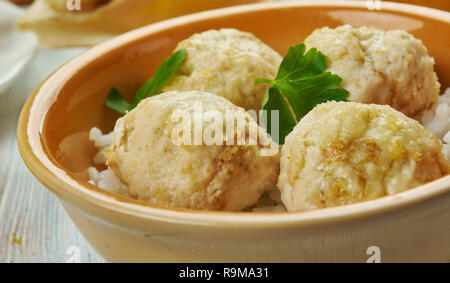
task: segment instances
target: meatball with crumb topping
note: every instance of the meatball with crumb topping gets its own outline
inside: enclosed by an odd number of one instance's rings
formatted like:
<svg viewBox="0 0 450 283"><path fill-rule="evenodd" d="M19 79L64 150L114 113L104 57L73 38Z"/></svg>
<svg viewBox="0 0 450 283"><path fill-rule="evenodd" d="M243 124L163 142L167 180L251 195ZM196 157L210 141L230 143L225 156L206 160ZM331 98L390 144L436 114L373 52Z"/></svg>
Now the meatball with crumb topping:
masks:
<svg viewBox="0 0 450 283"><path fill-rule="evenodd" d="M261 78L274 78L282 59L278 53L250 33L232 29L222 29L218 30L210 30L193 35L178 44L175 51L184 48L187 52L187 57L175 75L163 89L185 91L194 90L210 92L228 99L236 105L249 110L260 110L268 86L263 84L255 85L254 80Z"/></svg>
<svg viewBox="0 0 450 283"><path fill-rule="evenodd" d="M243 108L237 107L225 98L210 93L194 91L185 92L170 91L142 100L137 107L118 120L115 127L111 146L106 153L107 163L128 187L130 195L142 201L175 207L208 210L239 211L254 204L264 192L275 187L279 172L279 158L278 147Z"/></svg>
<svg viewBox="0 0 450 283"><path fill-rule="evenodd" d="M350 102L330 102L319 105L307 114L287 137L281 152L281 169L278 183L283 202L288 210L292 211L322 208L351 204L401 192L434 180L449 173L449 166L442 152L442 147L437 138L416 121L386 105L366 104Z"/></svg>
<svg viewBox="0 0 450 283"><path fill-rule="evenodd" d="M306 38L305 43L309 48L315 47L327 57L328 70L344 79L341 86L349 91L349 100L357 102L383 104L387 104L413 118L420 119L425 110L431 109L437 102L440 86L434 68L434 59L428 55L427 49L421 41L405 31L399 30L384 31L373 27L365 27L355 28L350 25L344 25L334 29L327 27L318 29Z"/></svg>

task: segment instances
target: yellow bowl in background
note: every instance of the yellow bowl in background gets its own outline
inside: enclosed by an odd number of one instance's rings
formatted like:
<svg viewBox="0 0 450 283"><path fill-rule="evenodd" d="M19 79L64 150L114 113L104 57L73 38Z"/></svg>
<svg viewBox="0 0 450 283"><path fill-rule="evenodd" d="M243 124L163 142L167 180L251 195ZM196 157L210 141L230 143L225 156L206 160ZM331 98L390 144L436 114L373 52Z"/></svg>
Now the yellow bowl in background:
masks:
<svg viewBox="0 0 450 283"><path fill-rule="evenodd" d="M309 2L259 4L221 9L172 19L132 31L94 47L67 63L43 82L26 103L20 117L18 131L18 143L23 159L33 174L51 191L58 196L73 221L91 244L106 260L116 262L207 262L340 261L364 262L370 257L365 253L370 245L380 247L382 261L450 261L450 175L409 191L358 204L305 212L269 213L217 212L169 208L137 201L106 192L89 184L83 171L91 164L95 150L88 141L87 132L94 125L105 131L112 130L117 115L105 107L104 102L110 87L115 86L131 95L152 73L160 62L169 55L178 42L193 33L215 28L231 27L251 32L282 54L292 45L302 42L306 35L316 28L324 26L336 26L348 23L355 25L373 25L387 29L401 28L422 39L437 63L436 70L444 89L450 86L450 39L447 35L450 31L450 13L421 7L383 2L382 11L369 12L363 2Z"/></svg>

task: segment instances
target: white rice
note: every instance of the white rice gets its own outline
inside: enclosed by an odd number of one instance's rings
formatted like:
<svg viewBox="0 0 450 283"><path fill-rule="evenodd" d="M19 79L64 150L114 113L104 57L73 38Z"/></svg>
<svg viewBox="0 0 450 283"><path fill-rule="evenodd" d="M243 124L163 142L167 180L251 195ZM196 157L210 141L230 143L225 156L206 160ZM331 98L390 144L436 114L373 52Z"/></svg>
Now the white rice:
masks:
<svg viewBox="0 0 450 283"><path fill-rule="evenodd" d="M95 167L89 167L87 171L89 178L89 183L90 183L102 189L125 196L129 196L128 190L127 186L123 184L119 178L110 167L105 170L99 172ZM106 162L105 153L108 149L111 143L113 132L103 135L100 129L95 127L90 130L89 135L89 140L99 149L93 160L95 164L101 165L105 165Z"/></svg>
<svg viewBox="0 0 450 283"><path fill-rule="evenodd" d="M423 118L421 119L421 123L439 139L443 145L443 153L449 162L450 160L450 87L444 94L439 97L437 105L432 109L424 114Z"/></svg>
<svg viewBox="0 0 450 283"><path fill-rule="evenodd" d="M108 149L111 143L112 137L114 132L113 131L105 135L102 134L101 130L95 127L90 130L89 135L89 140L94 143L94 144L99 150L95 156L93 160L95 164L105 164L106 162L105 153Z"/></svg>
<svg viewBox="0 0 450 283"><path fill-rule="evenodd" d="M126 185L124 185L113 171L108 167L108 169L99 172L95 167L89 167L88 170L89 179L89 183L107 191L129 197L128 189Z"/></svg>
<svg viewBox="0 0 450 283"><path fill-rule="evenodd" d="M443 145L443 154L450 162L450 87L444 94L440 96L437 105L430 110L426 112L420 122L440 140ZM123 184L113 171L109 167L105 170L99 172L94 166L87 169L90 183L102 189L125 196L129 196L128 190L127 186ZM257 203L245 211L260 212L283 212L287 210L282 203L279 190L275 188L273 191L264 194ZM90 129L89 138L99 150L93 160L95 164L104 165L106 161L105 154L109 147L112 139L113 132L104 135L97 127Z"/></svg>

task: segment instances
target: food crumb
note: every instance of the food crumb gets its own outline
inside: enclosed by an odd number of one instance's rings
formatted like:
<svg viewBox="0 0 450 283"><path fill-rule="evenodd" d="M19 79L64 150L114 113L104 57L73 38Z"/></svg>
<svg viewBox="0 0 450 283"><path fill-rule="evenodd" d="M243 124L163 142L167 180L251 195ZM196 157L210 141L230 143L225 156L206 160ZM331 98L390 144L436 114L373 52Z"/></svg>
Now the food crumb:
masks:
<svg viewBox="0 0 450 283"><path fill-rule="evenodd" d="M17 236L16 233L12 233L9 238L11 245L18 244L19 246L22 242L22 238L21 236Z"/></svg>

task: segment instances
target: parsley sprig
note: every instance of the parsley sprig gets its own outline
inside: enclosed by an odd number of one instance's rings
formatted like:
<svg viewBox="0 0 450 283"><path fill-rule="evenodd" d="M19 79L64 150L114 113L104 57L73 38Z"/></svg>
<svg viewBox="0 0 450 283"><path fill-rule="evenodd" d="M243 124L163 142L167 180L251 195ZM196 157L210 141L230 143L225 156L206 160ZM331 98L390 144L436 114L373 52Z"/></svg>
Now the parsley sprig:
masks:
<svg viewBox="0 0 450 283"><path fill-rule="evenodd" d="M279 143L283 144L286 136L290 133L297 123L302 118L318 104L332 100L337 101L345 101L348 96L348 91L339 87L342 81L339 76L325 71L327 67L326 58L322 53L313 48L306 52L306 47L303 43L290 48L287 54L280 65L276 78L273 80L263 78L255 81L255 84L262 83L267 83L271 85L267 92L262 106L263 110L267 110L267 119L265 123L267 131L272 135L271 122L271 114L270 110L279 110Z"/></svg>
<svg viewBox="0 0 450 283"><path fill-rule="evenodd" d="M120 113L125 114L133 109L138 105L141 100L159 93L160 90L167 81L173 76L180 66L186 57L186 49L180 49L174 53L168 58L164 60L162 64L158 67L153 77L144 84L138 91L133 102L129 103L124 97L116 88L112 88L109 93L106 101L106 105L110 108Z"/></svg>
<svg viewBox="0 0 450 283"><path fill-rule="evenodd" d="M262 109L267 111L267 118L264 122L268 133L272 134L271 123L271 110L279 110L279 143L283 144L286 137L300 120L318 104L332 100L337 101L345 101L348 96L348 91L339 87L342 81L339 76L325 71L327 67L326 57L314 47L306 52L305 44L300 44L290 48L279 68L276 78L272 80L264 78L256 80L254 84L266 83L271 85L266 94L263 104ZM132 103L128 102L116 88L112 88L107 97L106 104L109 108L124 114L136 107L141 100L158 94L163 86L176 72L186 57L186 49L180 49L162 63L155 72L154 76L139 89Z"/></svg>

